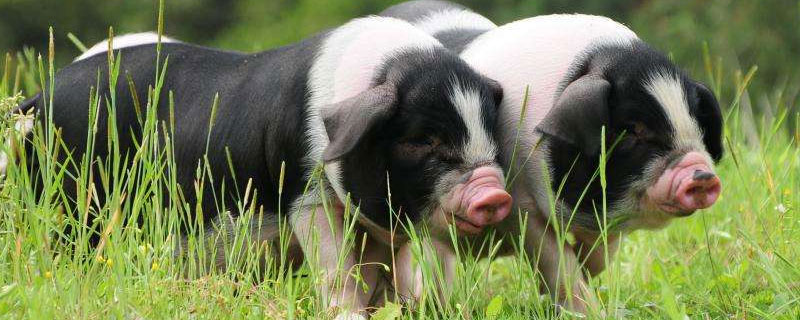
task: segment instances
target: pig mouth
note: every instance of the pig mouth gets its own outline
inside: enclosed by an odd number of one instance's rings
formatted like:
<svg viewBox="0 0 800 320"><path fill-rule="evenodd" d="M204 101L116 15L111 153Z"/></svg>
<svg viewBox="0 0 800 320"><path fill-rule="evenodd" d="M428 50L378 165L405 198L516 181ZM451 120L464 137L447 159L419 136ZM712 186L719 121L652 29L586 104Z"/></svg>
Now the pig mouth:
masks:
<svg viewBox="0 0 800 320"><path fill-rule="evenodd" d="M664 212L672 215L678 217L687 217L693 215L696 210L686 210L681 208L680 205L675 202L667 202L663 203L660 203L657 205L660 210Z"/></svg>
<svg viewBox="0 0 800 320"><path fill-rule="evenodd" d="M478 234L483 230L484 226L477 225L471 222L465 218L458 215L453 215L454 223L459 230L468 234Z"/></svg>

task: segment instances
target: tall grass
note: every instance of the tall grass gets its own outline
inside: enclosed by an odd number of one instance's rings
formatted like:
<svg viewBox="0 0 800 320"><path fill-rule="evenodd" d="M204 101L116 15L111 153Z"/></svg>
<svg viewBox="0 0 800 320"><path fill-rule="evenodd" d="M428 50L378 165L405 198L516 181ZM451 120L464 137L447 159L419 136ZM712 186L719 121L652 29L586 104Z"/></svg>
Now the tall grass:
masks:
<svg viewBox="0 0 800 320"><path fill-rule="evenodd" d="M295 319L331 317L320 302L328 298L319 296L324 274L308 261L299 267L288 264L292 239L284 213L267 213L255 205L262 195L250 187L233 192L240 195L233 209L219 204L220 218L207 225L201 207L185 203L185 192L195 192L199 200L205 185L215 185L207 160L197 163L195 186L177 186L176 165L173 153L173 92L162 95L164 74L169 70L169 57L159 57L156 78L146 97L134 97L143 133L130 154L119 151L119 129L110 115L107 128L97 127L101 107L113 115L117 107L114 89L118 81L127 81L130 87L139 86L119 71L124 56L109 53L107 69L98 71L107 75L110 94L94 91L87 100L90 127L83 156L74 159L51 122L38 125L33 135L27 138L14 134L13 126L18 117L4 112L19 103L21 91L30 96L41 89L48 104L41 112L53 112L52 96L54 68L52 40L45 57L35 56L33 50L6 56L0 87L4 110L3 132L16 142L1 147L11 160L0 193L0 316L7 318L281 318ZM725 139L727 154L717 169L724 182L723 195L714 207L677 221L663 231L638 231L625 238L615 259L609 259L609 269L591 282L603 305L587 316L640 319L661 318L800 318L800 216L797 211L800 198L800 115L790 113L793 101L772 101L775 116L771 121L755 119L741 107L748 102L747 87L756 69L725 79L721 77L724 66L706 58L708 76L717 93L725 83L736 88L734 97L727 97ZM391 303L376 312L375 318L488 319L567 318L575 315L554 310L550 298L539 291L540 278L521 246L525 236L468 244L453 242L461 262L443 302L437 299L443 271L439 263L421 264L425 289L421 301L402 305ZM364 253L364 239L352 236L358 210L348 205L345 218L345 243L338 245L341 262L345 247ZM398 226L411 237L413 254L421 261L437 261L425 248L426 230ZM95 141L97 133L108 135L109 157L97 157ZM484 259L497 256L501 242L512 245L518 253L514 258ZM169 120L159 121L153 106L166 103L171 109ZM305 190L307 194L320 193L319 169ZM278 227L269 230L253 229L269 219ZM63 181L74 179L77 192L64 189ZM572 240L564 231L558 234L563 244ZM604 168L599 169L597 178L605 186ZM231 192L223 185L214 195ZM25 143L34 150L29 154L22 149ZM212 113L220 107L214 99Z"/></svg>

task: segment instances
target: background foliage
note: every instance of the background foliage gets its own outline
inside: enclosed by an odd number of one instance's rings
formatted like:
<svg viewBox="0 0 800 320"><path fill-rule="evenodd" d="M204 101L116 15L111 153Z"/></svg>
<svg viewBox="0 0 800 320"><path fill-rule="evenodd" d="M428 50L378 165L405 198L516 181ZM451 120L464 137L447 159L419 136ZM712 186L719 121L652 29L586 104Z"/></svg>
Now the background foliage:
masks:
<svg viewBox="0 0 800 320"><path fill-rule="evenodd" d="M708 42L712 56L720 57L726 66L738 66L745 71L755 64L760 68L751 88L757 89L772 88L756 99L756 110L764 109L764 99L782 99L793 105L800 81L797 72L800 61L800 1L794 0L577 0L461 0L464 4L500 23L539 14L576 12L605 15L626 23L649 43L673 55L676 61L696 75L703 75L702 45ZM290 43L355 17L379 12L398 0L182 0L168 0L166 4L167 34L186 41L235 50L256 51ZM0 52L16 51L27 45L41 50L46 47L48 25L55 28L58 65L63 65L80 52L67 39L66 34L70 32L89 45L106 38L108 26L113 26L117 34L154 29L158 1L34 0L0 0ZM778 91L783 92L784 97L775 97Z"/></svg>

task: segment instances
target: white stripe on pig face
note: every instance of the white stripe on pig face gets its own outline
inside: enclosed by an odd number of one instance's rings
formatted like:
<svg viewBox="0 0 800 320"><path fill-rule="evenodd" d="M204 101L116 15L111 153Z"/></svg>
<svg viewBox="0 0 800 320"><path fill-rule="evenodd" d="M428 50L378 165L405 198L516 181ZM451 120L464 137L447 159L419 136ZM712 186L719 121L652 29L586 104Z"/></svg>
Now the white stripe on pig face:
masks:
<svg viewBox="0 0 800 320"><path fill-rule="evenodd" d="M662 107L673 130L675 149L682 150L688 149L693 150L705 150L702 137L702 133L696 121L690 114L685 89L681 80L677 75L665 72L655 72L644 82L644 87Z"/></svg>
<svg viewBox="0 0 800 320"><path fill-rule="evenodd" d="M468 136L462 152L464 159L464 163L469 166L492 162L496 159L498 149L494 141L489 135L491 126L487 127L485 123L483 105L481 94L478 90L463 86L457 79L453 79L453 89L450 95L450 100L463 120L466 127Z"/></svg>

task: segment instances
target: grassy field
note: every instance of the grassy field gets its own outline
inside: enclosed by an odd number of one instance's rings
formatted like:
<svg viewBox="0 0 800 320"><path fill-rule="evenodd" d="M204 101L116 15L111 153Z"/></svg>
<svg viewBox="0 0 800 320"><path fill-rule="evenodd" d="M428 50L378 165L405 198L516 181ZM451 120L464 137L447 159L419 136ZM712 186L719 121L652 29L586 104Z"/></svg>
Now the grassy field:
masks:
<svg viewBox="0 0 800 320"><path fill-rule="evenodd" d="M306 265L292 273L280 259L269 259L265 269L259 269L259 258L286 250L286 241L243 245L250 236L242 226L250 219L259 219L258 209L252 207L252 190L241 190L242 199L235 210L244 217L234 224L226 271L204 270L203 257L211 255L202 244L204 226L183 216L193 209L173 196L166 202L162 195L178 193L169 169L175 165L170 156L168 126L157 121L153 112L142 112L145 133L136 154L101 159L86 157L60 163L52 160L60 148L53 130L38 130L31 143L37 151L35 161L44 169L38 173L28 172L24 166L10 165L0 193L0 317L12 319L84 318L90 319L231 318L315 319L329 316L318 302L318 274ZM708 75L698 75L718 90L723 85L737 88L735 96L724 97L726 155L717 169L724 182L723 195L714 207L676 221L662 231L638 231L624 238L618 256L610 264L610 269L592 281L605 308L588 316L627 319L799 319L800 314L800 222L800 131L800 115L786 111L788 102L778 98L768 104L774 117L752 116L746 86L754 73L716 72L725 67L708 62ZM374 318L487 319L569 318L575 315L554 312L548 297L538 292L538 278L524 257L499 258L491 262L465 257L449 300L440 304L428 298L415 307L392 304L378 311ZM52 55L37 58L30 52L7 58L0 88L4 111L19 102L18 92L35 93L37 85L53 76ZM71 175L79 181L77 200L65 202L60 181ZM101 204L89 177L90 168L99 168L106 193ZM182 237L188 237L190 259L175 258L175 248ZM95 95L87 105L88 109L115 108L113 99L99 101ZM13 117L4 118L5 136L12 136ZM100 245L88 244L93 229L99 231ZM8 144L2 149L17 157L25 157ZM204 184L208 179L202 166L198 171L198 180ZM95 228L85 227L90 216L97 216ZM149 104L158 102L141 96L142 109ZM180 224L190 224L188 235L181 233ZM41 198L34 191L36 182L44 191ZM108 66L114 76L118 58ZM162 88L156 83L152 97ZM168 70L168 58L160 65ZM113 126L97 130L116 131ZM123 75L111 81L126 81Z"/></svg>

